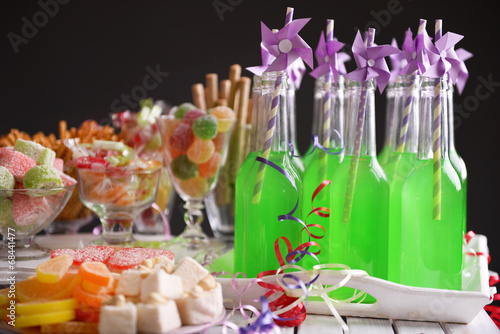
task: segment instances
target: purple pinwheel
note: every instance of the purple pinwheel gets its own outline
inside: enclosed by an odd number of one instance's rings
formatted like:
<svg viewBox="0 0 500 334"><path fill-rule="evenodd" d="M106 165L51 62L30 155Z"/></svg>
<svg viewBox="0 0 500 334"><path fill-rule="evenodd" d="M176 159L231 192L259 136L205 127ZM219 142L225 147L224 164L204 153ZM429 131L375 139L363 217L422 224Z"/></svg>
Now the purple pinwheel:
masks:
<svg viewBox="0 0 500 334"><path fill-rule="evenodd" d="M464 37L454 33L448 32L433 43L431 41L429 37L425 32L422 37L422 42L427 53L430 65L425 71L423 75L428 77L439 78L448 73L452 82L456 82L460 69L461 63L454 49L455 44L459 42Z"/></svg>
<svg viewBox="0 0 500 334"><path fill-rule="evenodd" d="M346 77L352 80L363 82L375 78L377 79L377 85L380 92L382 92L390 79L390 72L384 57L402 52L400 50L390 45L372 46L365 46L363 40L359 31L358 31L352 47L354 58L358 67L357 69L347 74Z"/></svg>
<svg viewBox="0 0 500 334"><path fill-rule="evenodd" d="M423 36L424 32L417 35L415 39L412 38L412 33L410 29L408 29L402 46L402 50L401 54L402 58L406 61L406 65L401 69L400 73L404 75L407 74L415 74L422 75L426 70L430 66L427 58L427 54L424 50Z"/></svg>
<svg viewBox="0 0 500 334"><path fill-rule="evenodd" d="M275 33L274 33L263 23L261 23L262 37L263 46L267 49L272 56L276 57L264 72L279 71L284 71L298 59L301 57L308 66L313 67L313 57L311 48L307 44L298 34L298 33L310 19L298 19L292 21L284 26L282 29Z"/></svg>
<svg viewBox="0 0 500 334"><path fill-rule="evenodd" d="M404 58L405 59L403 54L401 53L395 53L397 54L393 54L389 55L390 60L391 64L390 78L389 81L394 82L395 82L396 78L396 76L400 74L401 69L406 65L406 62L403 62ZM391 46L395 48L399 49L397 42L395 38L393 38L391 42Z"/></svg>
<svg viewBox="0 0 500 334"><path fill-rule="evenodd" d="M320 37L318 45L315 51L316 58L319 65L311 73L312 76L316 78L329 73L333 73L334 82L337 83L337 79L339 74L339 67L337 54L342 48L344 44L335 39L327 42L325 39L324 33L322 30ZM341 65L343 68L345 74L345 67L342 61Z"/></svg>
<svg viewBox="0 0 500 334"><path fill-rule="evenodd" d="M459 94L462 94L464 87L469 75L467 68L465 65L465 61L472 57L474 55L473 54L462 48L460 48L455 51L460 61L460 67L456 81L455 81Z"/></svg>

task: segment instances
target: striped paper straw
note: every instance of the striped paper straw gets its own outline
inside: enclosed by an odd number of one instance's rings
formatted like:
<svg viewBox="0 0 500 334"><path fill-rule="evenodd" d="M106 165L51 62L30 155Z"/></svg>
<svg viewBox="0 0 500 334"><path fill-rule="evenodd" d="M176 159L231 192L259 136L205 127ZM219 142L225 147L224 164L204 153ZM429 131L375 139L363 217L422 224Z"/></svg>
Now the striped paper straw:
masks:
<svg viewBox="0 0 500 334"><path fill-rule="evenodd" d="M274 134L276 123L276 115L277 115L280 97L280 92L283 87L282 76L278 75L276 79L274 89L273 96L271 104L271 110L269 114L266 134L262 150L262 158L267 159L269 158L271 149L271 145ZM252 204L258 204L260 201L262 193L262 189L266 168L266 164L260 163L257 173L252 200ZM294 9L288 6L286 14L285 25L289 23L293 20L293 15Z"/></svg>
<svg viewBox="0 0 500 334"><path fill-rule="evenodd" d="M358 167L365 119L367 98L368 96L367 92L368 90L369 81L363 81L361 89L361 94L358 108L356 129L354 146L352 156L349 172L346 190L346 194L342 219L343 223L349 223L351 214ZM374 42L375 32L375 28L369 28L365 42L367 46L372 46Z"/></svg>
<svg viewBox="0 0 500 334"><path fill-rule="evenodd" d="M324 94L323 107L322 142L322 146L326 148L330 148L331 105L331 86L332 74L331 69L325 76L324 88L325 96ZM320 158L318 163L319 171L319 175L322 180L325 180L327 176L327 153L321 150L320 149L319 156ZM326 42L333 41L333 34L334 20L327 20L326 37Z"/></svg>
<svg viewBox="0 0 500 334"><path fill-rule="evenodd" d="M441 93L442 86L440 77L435 80L435 85L433 105L433 119L432 123L433 141L433 220L441 220L441 124L442 120L441 109L441 102L442 98ZM439 40L442 36L442 20L436 20L435 31L435 41Z"/></svg>

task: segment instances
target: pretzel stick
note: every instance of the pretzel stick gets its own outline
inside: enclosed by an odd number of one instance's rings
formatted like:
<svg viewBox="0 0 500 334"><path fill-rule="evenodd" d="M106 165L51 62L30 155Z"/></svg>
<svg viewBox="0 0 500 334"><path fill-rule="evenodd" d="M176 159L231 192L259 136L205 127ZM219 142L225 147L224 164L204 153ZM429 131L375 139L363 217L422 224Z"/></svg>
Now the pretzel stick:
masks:
<svg viewBox="0 0 500 334"><path fill-rule="evenodd" d="M193 85L192 84L191 88L193 100L194 105L198 108L202 110L206 110L205 95L204 88L202 84L198 83Z"/></svg>
<svg viewBox="0 0 500 334"><path fill-rule="evenodd" d="M218 92L218 75L215 73L210 73L206 75L207 97L206 96L207 102L207 108L211 108L214 107L218 98L219 93Z"/></svg>

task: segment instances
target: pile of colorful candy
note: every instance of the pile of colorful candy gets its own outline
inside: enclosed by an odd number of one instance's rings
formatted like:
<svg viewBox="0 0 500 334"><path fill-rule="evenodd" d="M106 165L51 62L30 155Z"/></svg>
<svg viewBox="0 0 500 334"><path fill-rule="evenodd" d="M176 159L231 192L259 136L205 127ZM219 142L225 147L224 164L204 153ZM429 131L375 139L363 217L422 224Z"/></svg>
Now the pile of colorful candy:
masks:
<svg viewBox="0 0 500 334"><path fill-rule="evenodd" d="M0 148L0 226L2 230L9 228L22 232L32 231L33 228L38 228L49 219L63 197L61 193L73 189L69 187L76 185L76 180L63 173L63 161L57 157L53 150L46 148L35 142L17 139L13 147L6 147Z"/></svg>
<svg viewBox="0 0 500 334"><path fill-rule="evenodd" d="M172 109L171 114L160 124L165 127L162 132L163 136L164 149L167 156L168 164L181 197L186 198L201 198L214 185L214 181L220 168L221 162L224 154L223 150L226 137L235 121L235 115L232 109L222 106L218 106L205 112L188 103L184 103L177 107Z"/></svg>
<svg viewBox="0 0 500 334"><path fill-rule="evenodd" d="M223 311L221 286L214 279L207 270L191 258L185 258L174 265L174 254L167 250L140 248L118 248L106 246L88 246L79 251L64 249L53 251L51 259L39 265L34 276L25 281L16 282L16 313L15 322L11 322L7 308L10 304L8 289L0 290L0 311L5 322L20 328L40 326L41 332L107 333L133 333L137 332L164 333L185 325L198 325L210 322L219 317Z"/></svg>

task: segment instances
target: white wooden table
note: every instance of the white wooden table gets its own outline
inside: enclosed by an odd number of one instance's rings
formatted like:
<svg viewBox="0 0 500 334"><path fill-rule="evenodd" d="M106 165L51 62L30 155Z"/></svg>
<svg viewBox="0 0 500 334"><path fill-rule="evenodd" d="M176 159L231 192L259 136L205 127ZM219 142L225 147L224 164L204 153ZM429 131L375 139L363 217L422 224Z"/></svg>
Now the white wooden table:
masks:
<svg viewBox="0 0 500 334"><path fill-rule="evenodd" d="M491 334L500 333L500 331L483 309L470 323L466 324L413 321L352 317L343 317L348 327L349 331L344 331L341 326L333 316L309 314L301 325L296 328L280 328L281 332L287 334L327 334L394 334L419 334L423 333L428 334L475 334ZM75 235L56 235L49 238L45 236L39 237L40 245L51 249L80 247L96 238L90 234L79 234ZM36 268L36 265L45 259L33 261L21 261L17 263L17 267L32 268ZM239 313L234 315L228 320L237 324L244 324L244 317ZM223 326L217 326L205 331L210 334L223 333ZM226 333L234 333L234 331L228 328ZM0 328L0 334L6 331Z"/></svg>

